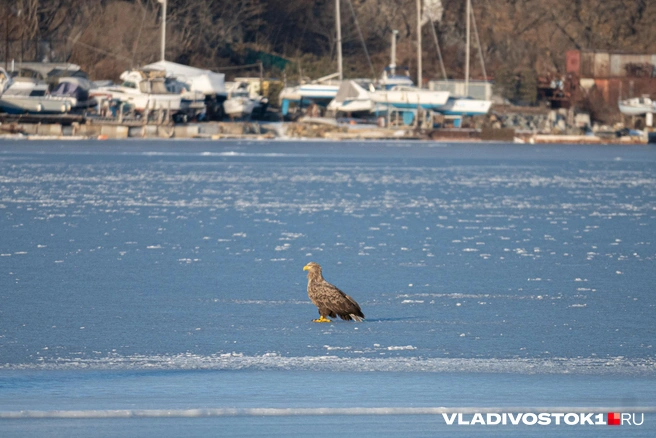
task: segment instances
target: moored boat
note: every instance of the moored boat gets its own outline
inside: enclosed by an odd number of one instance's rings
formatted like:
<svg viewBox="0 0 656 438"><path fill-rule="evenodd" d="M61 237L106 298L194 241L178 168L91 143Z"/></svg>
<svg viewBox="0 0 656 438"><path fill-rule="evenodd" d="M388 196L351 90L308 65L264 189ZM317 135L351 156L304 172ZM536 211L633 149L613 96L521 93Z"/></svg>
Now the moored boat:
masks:
<svg viewBox="0 0 656 438"><path fill-rule="evenodd" d="M647 96L642 96L624 100L619 102L618 104L620 112L625 115L643 115L649 113L656 113L656 103L652 99Z"/></svg>
<svg viewBox="0 0 656 438"><path fill-rule="evenodd" d="M142 113L148 110L168 110L174 113L180 111L182 98L180 94L174 94L169 92L166 87L164 72L151 72L147 75L144 71L136 70L124 72L121 76L123 82L119 85L113 85L98 87L91 91L92 96L107 97L132 105L136 112Z"/></svg>
<svg viewBox="0 0 656 438"><path fill-rule="evenodd" d="M465 97L449 97L448 102L434 111L436 111L444 115L457 116L471 116L484 115L488 113L492 103L490 100L484 100Z"/></svg>
<svg viewBox="0 0 656 438"><path fill-rule="evenodd" d="M71 99L65 97L61 98L55 98L50 95L48 90L48 86L46 82L32 77L13 77L7 73L4 69L0 68L0 89L3 93L0 97L0 112L15 114L60 114L69 112L74 105Z"/></svg>

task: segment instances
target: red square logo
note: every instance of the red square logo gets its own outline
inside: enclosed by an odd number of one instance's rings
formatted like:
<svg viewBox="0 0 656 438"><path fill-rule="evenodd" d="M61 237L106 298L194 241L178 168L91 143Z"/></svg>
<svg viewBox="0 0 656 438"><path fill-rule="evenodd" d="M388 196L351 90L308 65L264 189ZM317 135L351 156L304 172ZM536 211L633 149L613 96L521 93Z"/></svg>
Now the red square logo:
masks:
<svg viewBox="0 0 656 438"><path fill-rule="evenodd" d="M622 414L618 413L609 412L608 415L607 420L607 424L610 426L620 426L621 424L621 415Z"/></svg>

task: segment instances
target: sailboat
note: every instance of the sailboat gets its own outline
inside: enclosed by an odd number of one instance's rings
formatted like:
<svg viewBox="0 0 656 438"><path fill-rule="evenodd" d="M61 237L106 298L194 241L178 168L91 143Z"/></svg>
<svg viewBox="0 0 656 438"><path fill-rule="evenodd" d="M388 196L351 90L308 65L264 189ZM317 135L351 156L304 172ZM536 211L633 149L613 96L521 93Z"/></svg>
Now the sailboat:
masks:
<svg viewBox="0 0 656 438"><path fill-rule="evenodd" d="M296 104L302 107L314 103L323 107L327 107L337 94L343 78L341 24L340 13L340 0L335 0L335 16L337 39L337 62L338 72L318 79L308 84L303 84L292 87L285 87L280 93L279 98L282 116L288 116L291 104Z"/></svg>
<svg viewBox="0 0 656 438"><path fill-rule="evenodd" d="M467 17L466 24L466 48L464 96L451 95L444 106L435 110L441 114L448 116L456 117L457 125L459 125L461 116L471 116L484 115L488 113L492 105L492 101L484 99L478 99L472 98L469 94L470 70L470 21L472 16L471 5L471 0L466 0L466 13ZM434 33L435 42L438 46L436 35Z"/></svg>
<svg viewBox="0 0 656 438"><path fill-rule="evenodd" d="M393 31L391 43L391 58L389 67L385 69L377 84L365 84L361 81L353 81L343 84L336 96L335 101L328 107L345 112L369 111L381 115L391 111L402 113L404 122L408 124L413 123L417 110L435 111L442 107L448 102L449 92L445 91L434 91L416 87L408 75L397 75L396 56L396 39L397 31Z"/></svg>
<svg viewBox="0 0 656 438"><path fill-rule="evenodd" d="M309 84L303 84L292 87L286 87L280 92L279 99L282 115L286 117L289 113L291 105L295 104L301 107L308 106L313 103L323 107L327 107L337 94L341 84L341 78L338 82L333 80L340 73L335 73L319 79Z"/></svg>

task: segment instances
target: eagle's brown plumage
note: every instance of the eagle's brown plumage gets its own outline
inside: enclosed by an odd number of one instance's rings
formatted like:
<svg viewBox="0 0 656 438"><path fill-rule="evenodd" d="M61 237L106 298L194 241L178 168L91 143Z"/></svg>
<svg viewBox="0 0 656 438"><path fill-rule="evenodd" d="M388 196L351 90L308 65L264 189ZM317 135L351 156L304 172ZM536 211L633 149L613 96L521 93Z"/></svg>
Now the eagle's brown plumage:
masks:
<svg viewBox="0 0 656 438"><path fill-rule="evenodd" d="M365 317L356 301L336 287L325 280L322 275L322 269L320 265L314 262L309 262L303 269L308 271L308 285L307 289L309 298L317 307L321 318L314 322L328 322L327 317L334 317L338 316L344 320L349 320L362 321Z"/></svg>

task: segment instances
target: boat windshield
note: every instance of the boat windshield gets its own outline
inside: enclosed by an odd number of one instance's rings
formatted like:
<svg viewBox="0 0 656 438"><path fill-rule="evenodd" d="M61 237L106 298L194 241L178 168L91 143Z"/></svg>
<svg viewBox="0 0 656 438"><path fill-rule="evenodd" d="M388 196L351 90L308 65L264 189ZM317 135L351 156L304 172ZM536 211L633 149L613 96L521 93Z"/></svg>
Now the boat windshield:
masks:
<svg viewBox="0 0 656 438"><path fill-rule="evenodd" d="M156 94L169 94L169 93L165 85L164 81L143 81L138 85L140 85L140 89L143 93Z"/></svg>

